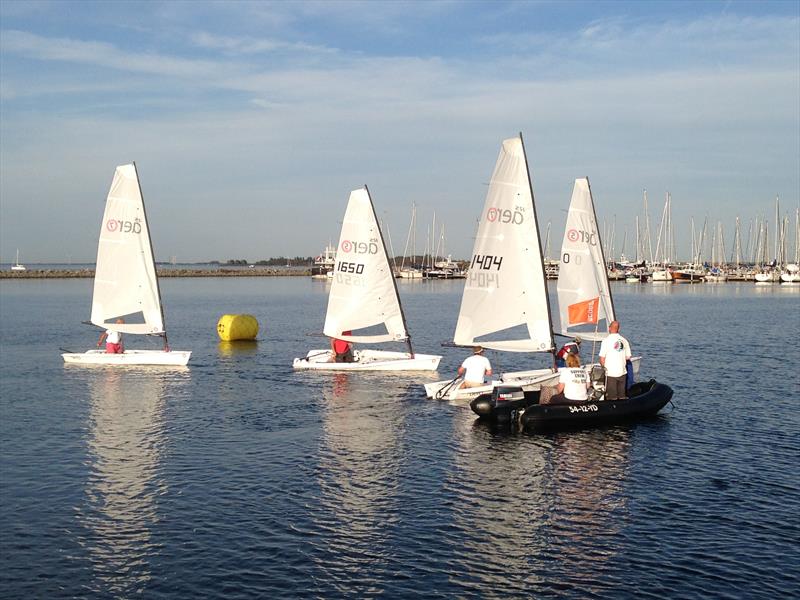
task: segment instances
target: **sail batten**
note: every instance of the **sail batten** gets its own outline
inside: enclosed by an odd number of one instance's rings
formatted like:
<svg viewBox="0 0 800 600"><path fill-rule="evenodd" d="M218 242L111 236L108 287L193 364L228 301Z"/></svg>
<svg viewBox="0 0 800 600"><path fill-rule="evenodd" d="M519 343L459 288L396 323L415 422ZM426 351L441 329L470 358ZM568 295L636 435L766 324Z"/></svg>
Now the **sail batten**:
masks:
<svg viewBox="0 0 800 600"><path fill-rule="evenodd" d="M372 343L407 340L408 336L392 272L370 196L366 187L351 192L342 225L323 332L328 336L353 342ZM385 325L386 333L358 335L358 331L381 325ZM345 331L357 333L345 335Z"/></svg>
<svg viewBox="0 0 800 600"><path fill-rule="evenodd" d="M138 178L134 163L116 167L107 199L100 232L96 265L91 315L90 322L101 327L111 327L123 333L142 334L164 334L164 323L150 237ZM119 316L140 313L144 316L144 323L114 323Z"/></svg>
<svg viewBox="0 0 800 600"><path fill-rule="evenodd" d="M479 344L487 348L516 352L552 351L553 347L552 331L537 223L527 164L521 137L504 140L493 173L480 219L453 342L462 346ZM521 326L527 329L528 337L521 339L494 339L490 341L477 341L491 336L502 336L504 331Z"/></svg>
<svg viewBox="0 0 800 600"><path fill-rule="evenodd" d="M605 261L588 178L575 179L562 245L557 286L561 333L569 336L577 334L587 339L600 340L607 335L608 324L615 319L614 308L607 277ZM595 326L596 331L586 331L575 328L589 325ZM603 330L599 328L604 321Z"/></svg>

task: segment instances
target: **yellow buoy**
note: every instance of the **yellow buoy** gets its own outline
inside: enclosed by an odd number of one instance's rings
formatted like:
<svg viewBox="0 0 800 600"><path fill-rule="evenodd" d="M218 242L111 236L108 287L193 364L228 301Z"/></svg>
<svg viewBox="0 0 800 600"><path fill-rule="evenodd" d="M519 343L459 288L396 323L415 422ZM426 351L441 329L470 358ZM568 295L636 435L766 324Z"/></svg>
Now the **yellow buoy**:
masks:
<svg viewBox="0 0 800 600"><path fill-rule="evenodd" d="M221 340L225 341L244 340L253 340L257 335L259 330L259 326L256 318L251 315L245 314L237 314L235 315L227 314L220 317L217 326L217 332Z"/></svg>

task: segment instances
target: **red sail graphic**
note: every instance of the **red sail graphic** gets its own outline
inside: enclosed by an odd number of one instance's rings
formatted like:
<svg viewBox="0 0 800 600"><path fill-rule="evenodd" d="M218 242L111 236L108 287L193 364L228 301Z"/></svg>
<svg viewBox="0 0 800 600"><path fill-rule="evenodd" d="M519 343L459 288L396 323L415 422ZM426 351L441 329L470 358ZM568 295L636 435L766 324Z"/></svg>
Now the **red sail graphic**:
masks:
<svg viewBox="0 0 800 600"><path fill-rule="evenodd" d="M592 299L574 304L568 306L568 315L569 325L588 324L597 324L598 318L599 296Z"/></svg>

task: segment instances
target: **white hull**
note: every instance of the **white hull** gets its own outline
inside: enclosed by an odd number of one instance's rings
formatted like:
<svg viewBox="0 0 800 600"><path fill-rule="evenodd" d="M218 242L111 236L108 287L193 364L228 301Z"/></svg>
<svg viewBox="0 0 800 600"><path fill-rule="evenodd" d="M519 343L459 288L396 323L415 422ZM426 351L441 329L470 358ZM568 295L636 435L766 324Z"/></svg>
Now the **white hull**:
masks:
<svg viewBox="0 0 800 600"><path fill-rule="evenodd" d="M756 273L754 278L756 282L761 283L770 283L775 282L780 280L780 275L776 272L759 272L761 273Z"/></svg>
<svg viewBox="0 0 800 600"><path fill-rule="evenodd" d="M444 395L438 397L439 390L450 384L453 380L440 381L424 385L427 398L445 399L457 404L468 402L482 394L490 393L495 386L512 384L519 385L527 391L538 390L543 385L553 385L558 380L558 373L554 373L551 368L507 373L502 374L500 380L493 381L482 386L467 388L460 388L460 382L455 383Z"/></svg>
<svg viewBox="0 0 800 600"><path fill-rule="evenodd" d="M310 350L305 358L294 358L293 365L294 369L307 370L352 371L435 371L442 357L440 356L414 353L413 358L408 353L376 350L356 350L354 354L356 359L353 363L342 363L330 362L332 355L331 350Z"/></svg>
<svg viewBox="0 0 800 600"><path fill-rule="evenodd" d="M783 273L780 278L782 283L800 283L800 273Z"/></svg>
<svg viewBox="0 0 800 600"><path fill-rule="evenodd" d="M663 270L656 270L651 275L651 282L661 282L672 281L672 276L671 272Z"/></svg>
<svg viewBox="0 0 800 600"><path fill-rule="evenodd" d="M455 383L443 396L437 397L438 391L450 384L452 380L436 382L424 385L427 398L448 399L452 404L466 404L483 393L491 393L493 388L499 385L516 385L522 387L524 391L533 391L538 390L543 386L552 386L558 384L559 375L550 369L540 369L525 371L503 373L499 381L494 381L482 386L462 389L459 382ZM637 356L631 359L635 378L639 374L641 358ZM585 369L590 370L593 365L587 365Z"/></svg>
<svg viewBox="0 0 800 600"><path fill-rule="evenodd" d="M149 365L172 366L186 366L192 351L177 351L145 350L128 350L120 354L110 354L102 350L89 350L83 353L66 353L62 354L65 363L89 365Z"/></svg>

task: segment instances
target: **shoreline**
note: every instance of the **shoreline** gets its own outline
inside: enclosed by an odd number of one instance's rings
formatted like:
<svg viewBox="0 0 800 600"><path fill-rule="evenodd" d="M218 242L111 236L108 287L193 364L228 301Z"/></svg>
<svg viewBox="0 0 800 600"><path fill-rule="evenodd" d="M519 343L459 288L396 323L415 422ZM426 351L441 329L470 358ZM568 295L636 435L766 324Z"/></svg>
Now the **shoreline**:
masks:
<svg viewBox="0 0 800 600"><path fill-rule="evenodd" d="M221 268L219 269L157 269L157 274L159 278L178 277L240 277L311 276L311 269L294 270L271 268L254 268L250 269L234 268ZM60 279L83 278L93 278L95 273L94 269L29 269L25 271L14 271L6 270L0 271L0 279Z"/></svg>

